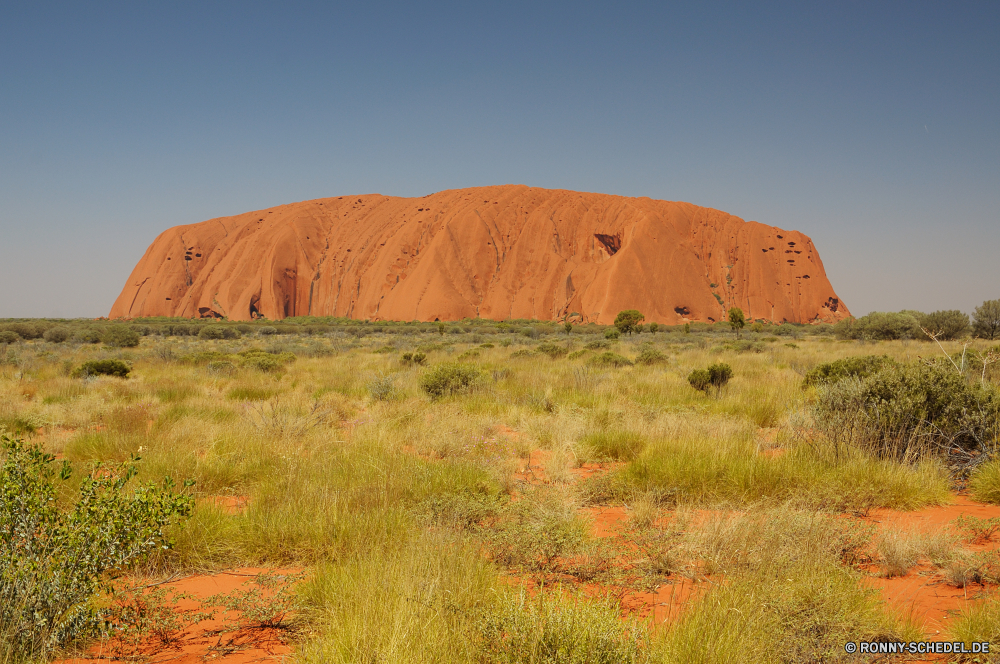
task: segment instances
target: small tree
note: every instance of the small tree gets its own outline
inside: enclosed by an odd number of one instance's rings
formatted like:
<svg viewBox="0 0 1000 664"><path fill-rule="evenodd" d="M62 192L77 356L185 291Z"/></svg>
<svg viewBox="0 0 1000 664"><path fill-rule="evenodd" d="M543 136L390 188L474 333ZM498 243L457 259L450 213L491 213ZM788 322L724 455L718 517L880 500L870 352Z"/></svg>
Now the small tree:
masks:
<svg viewBox="0 0 1000 664"><path fill-rule="evenodd" d="M644 319L644 315L636 310L623 310L617 315L613 325L622 333L631 335L635 331L637 327Z"/></svg>
<svg viewBox="0 0 1000 664"><path fill-rule="evenodd" d="M567 334L571 333L573 328L573 324L571 322L567 321L564 325L564 329Z"/></svg>
<svg viewBox="0 0 1000 664"><path fill-rule="evenodd" d="M658 323L652 321L649 325L649 329L650 333L654 335L657 333L658 329Z"/></svg>
<svg viewBox="0 0 1000 664"><path fill-rule="evenodd" d="M1000 299L995 300L986 301L974 310L973 317L973 329L976 336L993 340L1000 337Z"/></svg>
<svg viewBox="0 0 1000 664"><path fill-rule="evenodd" d="M957 310L949 310L945 311L937 311L926 315L919 319L921 327L932 333L937 340L949 340L959 338L965 335L969 328L969 315Z"/></svg>
<svg viewBox="0 0 1000 664"><path fill-rule="evenodd" d="M444 335L446 327L444 323L443 322L439 322L437 328L439 335Z"/></svg>
<svg viewBox="0 0 1000 664"><path fill-rule="evenodd" d="M734 331L738 339L740 334L746 323L746 322L742 309L735 307L729 309L728 316L728 320L731 327Z"/></svg>

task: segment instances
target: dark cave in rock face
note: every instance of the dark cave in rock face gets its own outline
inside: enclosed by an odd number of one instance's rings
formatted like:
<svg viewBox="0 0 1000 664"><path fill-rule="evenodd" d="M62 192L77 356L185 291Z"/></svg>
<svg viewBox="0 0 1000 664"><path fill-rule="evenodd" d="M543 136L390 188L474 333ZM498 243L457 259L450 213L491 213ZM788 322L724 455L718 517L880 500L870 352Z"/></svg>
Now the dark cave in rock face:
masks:
<svg viewBox="0 0 1000 664"><path fill-rule="evenodd" d="M604 246L610 255L614 255L621 247L621 238L620 234L609 235L605 234L595 234L595 238Z"/></svg>

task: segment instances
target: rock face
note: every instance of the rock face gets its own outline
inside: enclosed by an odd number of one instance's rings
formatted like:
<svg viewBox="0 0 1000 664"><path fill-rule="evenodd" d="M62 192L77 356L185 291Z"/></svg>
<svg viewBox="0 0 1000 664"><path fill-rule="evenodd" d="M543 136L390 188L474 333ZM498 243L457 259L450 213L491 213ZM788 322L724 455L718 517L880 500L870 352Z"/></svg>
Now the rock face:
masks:
<svg viewBox="0 0 1000 664"><path fill-rule="evenodd" d="M172 228L162 233L143 255L109 314L113 318L148 316L225 317L235 320L312 315L376 320L563 319L609 324L622 309L639 309L650 322L723 321L730 306L740 307L748 318L796 322L835 321L850 315L830 284L812 240L799 232L779 229L686 203L510 185L445 191L416 199L369 195L326 198Z"/></svg>

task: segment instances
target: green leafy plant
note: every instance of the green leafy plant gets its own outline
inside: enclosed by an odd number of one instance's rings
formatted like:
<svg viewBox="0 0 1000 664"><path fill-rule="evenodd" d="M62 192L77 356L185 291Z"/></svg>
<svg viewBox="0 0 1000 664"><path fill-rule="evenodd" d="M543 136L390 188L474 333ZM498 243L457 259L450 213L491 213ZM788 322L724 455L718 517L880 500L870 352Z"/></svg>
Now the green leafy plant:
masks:
<svg viewBox="0 0 1000 664"><path fill-rule="evenodd" d="M658 323L654 322L650 322L652 323L649 323L649 327L650 333L655 335L658 331L659 327Z"/></svg>
<svg viewBox="0 0 1000 664"><path fill-rule="evenodd" d="M591 358L590 363L594 365L608 367L615 367L632 366L633 362L627 358L617 353L610 351L606 351Z"/></svg>
<svg viewBox="0 0 1000 664"><path fill-rule="evenodd" d="M13 656L26 659L44 656L56 647L100 632L105 614L96 599L103 593L111 594L110 575L124 571L158 548L168 548L171 544L165 532L167 526L191 515L194 497L174 491L174 483L168 476L161 486L134 483L138 458L115 467L96 464L79 486L76 500L64 507L57 499L57 483L69 480L73 471L68 461L56 466L55 459L36 446L4 436L2 442L4 457L0 475L0 640Z"/></svg>
<svg viewBox="0 0 1000 664"><path fill-rule="evenodd" d="M563 346L551 343L544 343L539 345L536 349L537 352L547 355L553 360L566 355L569 351Z"/></svg>
<svg viewBox="0 0 1000 664"><path fill-rule="evenodd" d="M56 326L45 331L42 338L51 343L62 343L68 340L72 336L72 332L69 328L62 326Z"/></svg>
<svg viewBox="0 0 1000 664"><path fill-rule="evenodd" d="M426 354L422 352L407 352L402 354L401 361L404 365L410 366L415 365L422 366L426 364Z"/></svg>
<svg viewBox="0 0 1000 664"><path fill-rule="evenodd" d="M689 383L693 387L698 390L707 392L710 388L714 388L718 391L728 383L732 375L732 369L727 363L716 363L711 365L706 369L697 369L691 372L688 378Z"/></svg>
<svg viewBox="0 0 1000 664"><path fill-rule="evenodd" d="M101 340L105 345L113 347L136 347L139 345L141 336L138 331L127 325L120 324L107 327L100 336Z"/></svg>
<svg viewBox="0 0 1000 664"><path fill-rule="evenodd" d="M660 364L666 362L667 356L660 351L654 348L644 348L636 359L636 364L649 365Z"/></svg>
<svg viewBox="0 0 1000 664"><path fill-rule="evenodd" d="M855 356L817 365L806 374L804 384L808 386L832 383L847 378L863 379L889 366L897 364L890 357L884 355L880 356Z"/></svg>
<svg viewBox="0 0 1000 664"><path fill-rule="evenodd" d="M641 331L637 329L642 321L644 321L644 315L637 310L624 310L619 312L615 319L614 324L620 333L630 335L634 332Z"/></svg>
<svg viewBox="0 0 1000 664"><path fill-rule="evenodd" d="M15 332L10 330L2 330L0 333L0 344L12 344L21 341L21 337Z"/></svg>
<svg viewBox="0 0 1000 664"><path fill-rule="evenodd" d="M434 399L467 391L473 388L484 376L483 372L477 367L465 364L447 363L435 367L420 379L420 387Z"/></svg>
<svg viewBox="0 0 1000 664"><path fill-rule="evenodd" d="M975 309L972 317L973 323L973 330L977 337L993 340L1000 337L1000 299L985 301Z"/></svg>
<svg viewBox="0 0 1000 664"><path fill-rule="evenodd" d="M215 340L226 339L233 339L240 338L241 334L235 327L211 324L203 327L198 334L199 338L204 339L211 339Z"/></svg>
<svg viewBox="0 0 1000 664"><path fill-rule="evenodd" d="M739 339L742 330L746 323L744 314L740 308L733 307L728 310L728 320L731 328Z"/></svg>
<svg viewBox="0 0 1000 664"><path fill-rule="evenodd" d="M73 371L71 375L74 377L84 377L102 375L113 376L123 378L127 378L132 369L125 361L114 359L105 359L87 361Z"/></svg>

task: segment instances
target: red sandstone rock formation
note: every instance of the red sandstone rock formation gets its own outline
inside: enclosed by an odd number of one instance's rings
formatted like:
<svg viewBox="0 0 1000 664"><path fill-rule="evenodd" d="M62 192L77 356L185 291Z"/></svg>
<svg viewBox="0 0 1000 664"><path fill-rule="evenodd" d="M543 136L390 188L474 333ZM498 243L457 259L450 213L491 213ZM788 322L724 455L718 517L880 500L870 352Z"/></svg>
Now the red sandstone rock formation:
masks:
<svg viewBox="0 0 1000 664"><path fill-rule="evenodd" d="M610 323L621 309L639 309L650 322L723 321L730 306L740 307L749 318L791 322L835 321L850 315L830 284L817 251L808 237L686 203L509 185L445 191L416 199L376 195L346 196L309 201L168 229L147 249L111 310L111 318L149 316L222 317L239 320L309 315L378 320L563 319Z"/></svg>

